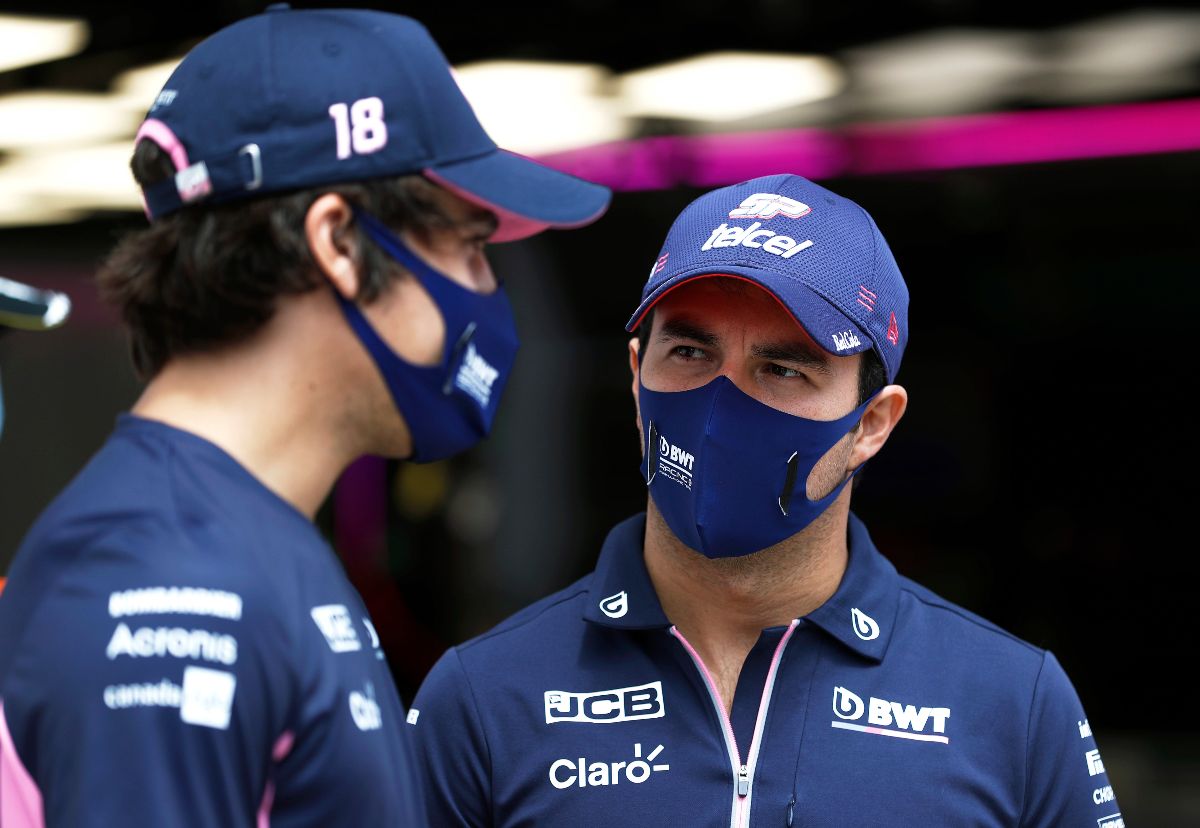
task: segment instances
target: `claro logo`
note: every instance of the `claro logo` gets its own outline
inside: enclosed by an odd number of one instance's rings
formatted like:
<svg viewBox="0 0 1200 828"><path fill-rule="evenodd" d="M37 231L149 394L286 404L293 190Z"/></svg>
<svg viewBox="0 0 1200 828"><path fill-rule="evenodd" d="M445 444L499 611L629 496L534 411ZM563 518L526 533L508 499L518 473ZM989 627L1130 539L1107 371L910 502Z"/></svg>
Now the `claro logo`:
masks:
<svg viewBox="0 0 1200 828"><path fill-rule="evenodd" d="M564 722L612 723L664 717L665 711L661 681L657 681L645 685L582 693L552 690L544 692L546 722L550 724Z"/></svg>
<svg viewBox="0 0 1200 828"><path fill-rule="evenodd" d="M634 747L634 757L632 761L605 762L591 761L583 757L576 759L559 759L552 763L549 769L549 781L556 788L562 790L575 786L581 787L618 785L623 779L632 784L643 784L653 773L669 771L669 764L655 762L664 750L664 746L660 744L642 758L642 744L636 743Z"/></svg>
<svg viewBox="0 0 1200 828"><path fill-rule="evenodd" d="M950 740L945 735L947 721L951 714L950 707L923 707L872 697L865 704L861 697L841 686L833 688L833 712L840 720L831 721L831 727L876 735L947 744ZM866 713L867 725L856 723L862 719Z"/></svg>

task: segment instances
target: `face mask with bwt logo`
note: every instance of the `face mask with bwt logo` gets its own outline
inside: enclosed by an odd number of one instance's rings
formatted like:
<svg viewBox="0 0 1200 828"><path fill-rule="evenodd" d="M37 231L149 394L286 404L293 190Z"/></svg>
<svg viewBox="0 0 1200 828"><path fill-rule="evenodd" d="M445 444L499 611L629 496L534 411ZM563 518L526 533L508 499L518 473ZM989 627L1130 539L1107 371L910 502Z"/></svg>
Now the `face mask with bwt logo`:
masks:
<svg viewBox="0 0 1200 828"><path fill-rule="evenodd" d="M645 430L642 473L654 502L670 529L684 544L710 558L737 557L757 552L800 532L825 511L859 470L855 469L834 490L818 500L809 500L805 485L817 462L860 421L870 399L840 419L822 422L792 415L767 406L744 393L727 377L720 376L703 386L682 392L656 392L639 383L639 406Z"/></svg>

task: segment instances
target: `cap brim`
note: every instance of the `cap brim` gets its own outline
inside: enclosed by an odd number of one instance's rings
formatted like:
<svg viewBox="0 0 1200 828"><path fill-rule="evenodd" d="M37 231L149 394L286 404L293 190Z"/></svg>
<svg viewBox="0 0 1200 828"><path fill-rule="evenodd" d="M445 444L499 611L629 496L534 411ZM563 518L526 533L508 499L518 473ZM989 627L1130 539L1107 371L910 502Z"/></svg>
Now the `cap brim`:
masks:
<svg viewBox="0 0 1200 828"><path fill-rule="evenodd" d="M69 314L71 306L69 298L61 293L36 289L27 285L0 277L0 326L29 330L42 330L55 327L63 323Z"/></svg>
<svg viewBox="0 0 1200 828"><path fill-rule="evenodd" d="M828 301L806 285L772 271L737 265L727 265L715 270L710 267L696 269L678 274L665 281L645 297L627 324L626 330L632 332L639 326L648 312L669 293L687 283L703 278L729 277L749 281L772 295L819 347L834 356L847 356L869 350L873 347L872 340L858 325Z"/></svg>
<svg viewBox="0 0 1200 828"><path fill-rule="evenodd" d="M596 220L607 210L612 194L608 188L553 169L525 157L501 149L482 157L425 169L424 175L467 200L493 212L500 222L491 242L512 241L528 237L549 228L569 228L583 226Z"/></svg>

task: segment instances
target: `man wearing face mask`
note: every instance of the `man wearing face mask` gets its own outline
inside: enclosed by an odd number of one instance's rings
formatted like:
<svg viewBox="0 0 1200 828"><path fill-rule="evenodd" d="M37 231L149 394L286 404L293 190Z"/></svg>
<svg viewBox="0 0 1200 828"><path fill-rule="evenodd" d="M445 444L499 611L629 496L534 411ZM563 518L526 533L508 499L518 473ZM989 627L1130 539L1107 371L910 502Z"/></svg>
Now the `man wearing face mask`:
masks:
<svg viewBox="0 0 1200 828"><path fill-rule="evenodd" d="M908 291L891 252L871 217L856 204L798 176L776 174L712 192L693 202L673 224L628 328L638 332L629 349L648 510L612 529L593 574L444 656L418 693L410 713L431 823L443 826L843 826L875 825L1118 826L1122 819L1082 706L1056 659L897 574L850 508L852 478L882 447L907 408L907 391L894 383L908 336Z"/></svg>
<svg viewBox="0 0 1200 828"><path fill-rule="evenodd" d="M101 269L101 286L129 327L135 365L150 383L102 449L34 525L17 554L0 607L0 824L66 826L418 826L420 808L401 704L366 609L311 520L343 468L365 453L430 462L464 450L487 434L518 346L511 310L484 257L484 244L591 222L607 208L609 191L497 149L476 120L430 34L411 18L364 10L294 11L278 6L222 30L193 49L168 80L138 133L132 164L152 224L124 239Z"/></svg>

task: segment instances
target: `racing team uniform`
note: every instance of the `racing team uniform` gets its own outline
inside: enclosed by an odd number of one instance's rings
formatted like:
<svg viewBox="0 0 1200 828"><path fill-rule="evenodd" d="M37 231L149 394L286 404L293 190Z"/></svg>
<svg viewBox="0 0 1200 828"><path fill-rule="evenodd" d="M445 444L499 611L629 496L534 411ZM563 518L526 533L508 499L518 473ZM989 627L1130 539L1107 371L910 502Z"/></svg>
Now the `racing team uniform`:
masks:
<svg viewBox="0 0 1200 828"><path fill-rule="evenodd" d="M707 668L684 637L665 616L643 563L644 514L612 529L592 575L520 612L488 633L446 653L423 684L408 715L431 824L441 826L1020 826L1121 827L1123 822L1083 707L1054 655L1028 644L901 576L875 548L862 522L850 516L848 568L835 594L818 609L786 626L765 629L742 666L730 716L726 716Z"/></svg>
<svg viewBox="0 0 1200 828"><path fill-rule="evenodd" d="M212 443L164 424L125 415L107 444L34 525L16 556L0 606L0 824L5 828L115 826L419 826L412 764L401 727L404 713L369 616L334 555L311 522Z"/></svg>

